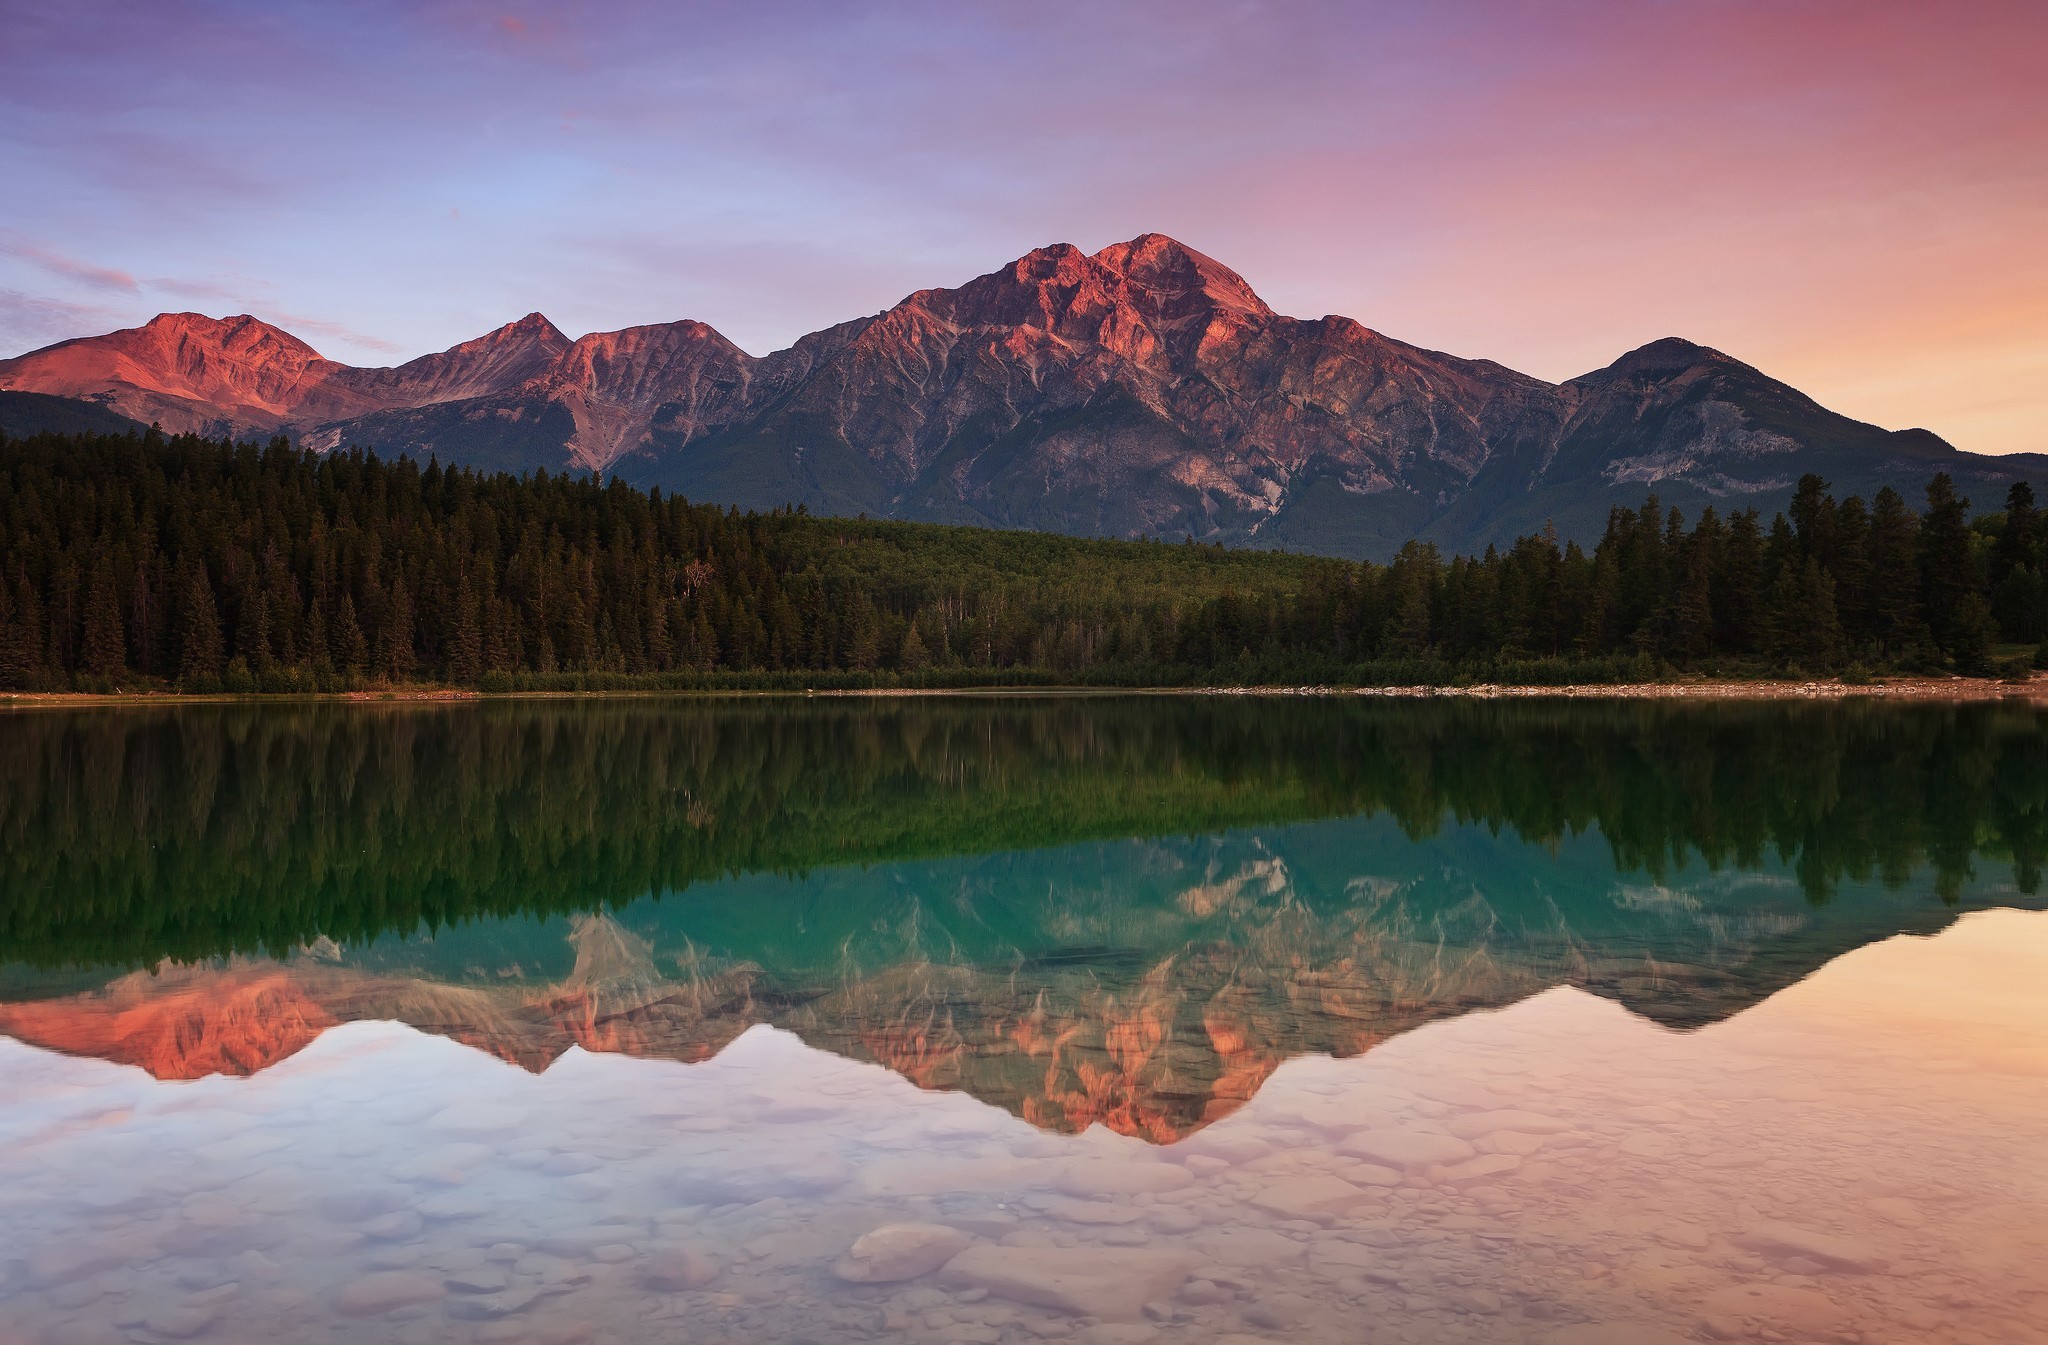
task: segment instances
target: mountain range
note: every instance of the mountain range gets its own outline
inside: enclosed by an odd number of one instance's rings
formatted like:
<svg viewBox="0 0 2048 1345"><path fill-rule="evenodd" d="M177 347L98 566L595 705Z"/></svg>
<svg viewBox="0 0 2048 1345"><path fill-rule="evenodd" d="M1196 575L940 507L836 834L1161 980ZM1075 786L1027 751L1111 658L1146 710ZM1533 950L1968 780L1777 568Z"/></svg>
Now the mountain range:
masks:
<svg viewBox="0 0 2048 1345"><path fill-rule="evenodd" d="M704 323L687 320L569 338L538 312L461 345L389 369L346 366L257 318L164 314L137 328L77 339L0 362L0 431L83 427L108 413L182 432L289 437L318 450L353 444L499 470L598 471L718 503L1108 536L1162 536L1383 559L1412 535L1467 552L1554 524L1564 537L1596 537L1612 504L1636 504L1650 491L1685 510L1781 507L1807 471L1866 497L1888 483L1911 498L1940 470L1983 507L1995 507L2013 479L2048 480L2048 455L1965 454L1926 430L1889 431L1847 418L1728 355L1673 337L1562 384L1407 344L1337 315L1305 320L1278 315L1230 269L1170 238L1150 233L1091 254L1059 243L953 289L919 290L883 313L829 327L765 357L751 356Z"/></svg>
<svg viewBox="0 0 2048 1345"><path fill-rule="evenodd" d="M801 880L751 875L677 899L537 921L483 921L346 948L324 937L281 959L238 957L115 973L32 973L0 963L0 1034L52 1050L137 1066L164 1080L254 1074L292 1055L341 1022L398 1020L540 1073L571 1048L693 1063L710 1059L751 1026L771 1024L828 1053L885 1066L925 1089L959 1090L1048 1130L1075 1134L1095 1124L1164 1145L1241 1107L1284 1061L1315 1052L1348 1059L1431 1022L1508 1006L1560 985L1603 996L1668 1029L1687 1030L1724 1021L1856 947L1899 933L1933 934L1983 905L2039 905L1994 877L1949 907L1916 890L1861 885L1818 907L1783 873L1687 871L1659 884L1617 880L1604 839L1582 836L1553 851L1472 827L1410 845L1386 818L812 874ZM969 950L948 935L948 910L967 892L1030 942ZM834 915L830 931L785 919L769 939L746 939L730 910L758 903L784 912Z"/></svg>

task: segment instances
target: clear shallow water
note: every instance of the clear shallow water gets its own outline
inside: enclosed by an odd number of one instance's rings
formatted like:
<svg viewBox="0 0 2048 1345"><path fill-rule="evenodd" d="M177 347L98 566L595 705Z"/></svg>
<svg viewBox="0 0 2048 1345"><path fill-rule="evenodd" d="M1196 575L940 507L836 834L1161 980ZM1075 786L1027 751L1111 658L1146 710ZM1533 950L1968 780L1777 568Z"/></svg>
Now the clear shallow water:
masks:
<svg viewBox="0 0 2048 1345"><path fill-rule="evenodd" d="M0 998L0 1340L909 1341L2019 1341L2048 1339L2048 933L2030 866L2041 819L2041 721L2029 710L1275 706L1106 701L893 707L647 706L20 716L0 721L8 969ZM905 1223L891 1258L844 1261L863 1234Z"/></svg>

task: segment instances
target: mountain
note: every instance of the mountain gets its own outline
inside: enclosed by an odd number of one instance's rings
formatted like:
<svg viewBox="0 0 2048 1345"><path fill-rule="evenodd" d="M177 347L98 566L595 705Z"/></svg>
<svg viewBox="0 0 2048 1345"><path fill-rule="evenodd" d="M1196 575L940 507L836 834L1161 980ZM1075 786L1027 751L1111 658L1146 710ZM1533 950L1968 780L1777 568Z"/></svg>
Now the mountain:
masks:
<svg viewBox="0 0 2048 1345"><path fill-rule="evenodd" d="M351 421L381 410L480 397L517 385L545 370L571 343L538 313L474 340L394 368L356 368L325 359L307 343L276 327L246 315L215 320L196 313L162 314L141 327L69 341L0 363L0 388L86 401L133 420L159 423L170 432L253 435L284 431L301 433L324 422Z"/></svg>
<svg viewBox="0 0 2048 1345"><path fill-rule="evenodd" d="M1596 536L1612 503L1637 504L1649 490L1687 510L1782 507L1801 474L1817 470L1845 494L1892 485L1911 496L1938 470L1990 507L2013 479L2048 476L2048 457L1965 455L1924 430L1891 432L1841 416L1734 358L1678 339L1661 340L1563 385L1403 343L1340 316L1305 320L1278 315L1230 269L1170 238L1151 233L1091 254L1059 243L953 289L919 290L882 314L827 328L765 358L748 355L707 325L689 320L568 339L537 313L479 339L389 370L344 367L256 318L166 314L137 329L71 341L0 362L0 388L82 399L171 430L295 435L317 449L356 444L509 470L601 470L715 502L1116 536L1165 535L1383 559L1412 535L1464 552L1554 523L1568 537Z"/></svg>

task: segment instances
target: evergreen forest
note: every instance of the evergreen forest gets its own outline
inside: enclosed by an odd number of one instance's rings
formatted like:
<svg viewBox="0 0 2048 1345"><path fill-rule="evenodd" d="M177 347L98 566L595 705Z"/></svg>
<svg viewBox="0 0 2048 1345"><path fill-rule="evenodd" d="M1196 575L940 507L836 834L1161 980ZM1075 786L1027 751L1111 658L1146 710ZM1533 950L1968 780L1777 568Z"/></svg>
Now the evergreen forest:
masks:
<svg viewBox="0 0 2048 1345"><path fill-rule="evenodd" d="M2037 906L2048 847L2048 709L2010 701L1923 704L1332 698L1042 696L918 701L841 698L412 702L355 706L241 703L0 715L0 964L145 966L241 953L283 956L324 937L350 947L488 918L611 909L737 874L784 874L1381 815L1414 840L1473 824L1545 852L1542 884L1467 869L1459 891L1513 931L1550 928L1566 906L1578 930L1635 918L1615 894L1617 873L1683 889L1703 872L1773 874L1817 906L1849 886L1908 892L1921 910L1974 902ZM860 930L821 906L798 911L719 902L732 946L808 929L833 962ZM1559 846L1597 834L1611 862L1585 871L1557 858ZM1746 935L1687 905L1669 905L1681 924L1720 941ZM995 912L963 902L957 938L971 946ZM1875 913L1884 936L1909 928L1897 908ZM1341 884L1319 899L1373 905ZM952 898L934 902L927 918L943 929Z"/></svg>
<svg viewBox="0 0 2048 1345"><path fill-rule="evenodd" d="M1591 551L1548 532L1469 558L1412 542L1386 566L1163 539L1120 541L809 515L801 509L747 514L590 476L494 474L350 450L321 455L289 446L162 436L44 435L0 443L0 688L35 691L321 692L442 685L490 690L837 688L887 686L1568 683L1652 678L1937 672L2019 676L2035 663L2048 627L2048 527L2027 484L2013 485L2000 511L1976 513L1943 474L1912 504L1895 490L1837 501L1819 476L1803 478L1787 517L1709 510L1690 521L1655 499L1615 511Z"/></svg>

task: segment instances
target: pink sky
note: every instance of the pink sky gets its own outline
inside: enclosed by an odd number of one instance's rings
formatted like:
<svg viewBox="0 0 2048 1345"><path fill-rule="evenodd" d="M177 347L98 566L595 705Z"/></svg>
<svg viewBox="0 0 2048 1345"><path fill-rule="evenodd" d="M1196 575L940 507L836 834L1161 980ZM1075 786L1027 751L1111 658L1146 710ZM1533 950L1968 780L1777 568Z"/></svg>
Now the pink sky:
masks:
<svg viewBox="0 0 2048 1345"><path fill-rule="evenodd" d="M1676 0L1602 4L902 3L310 4L0 0L10 38L0 46L0 354L139 321L162 309L255 313L291 328L334 357L380 364L451 344L536 307L577 332L694 316L758 353L926 286L957 283L1049 241L1096 247L1154 229L1233 265L1281 312L1346 314L1399 338L1563 379L1665 334L1719 346L1849 413L1890 427L1925 426L1974 451L2048 450L2048 5Z"/></svg>

